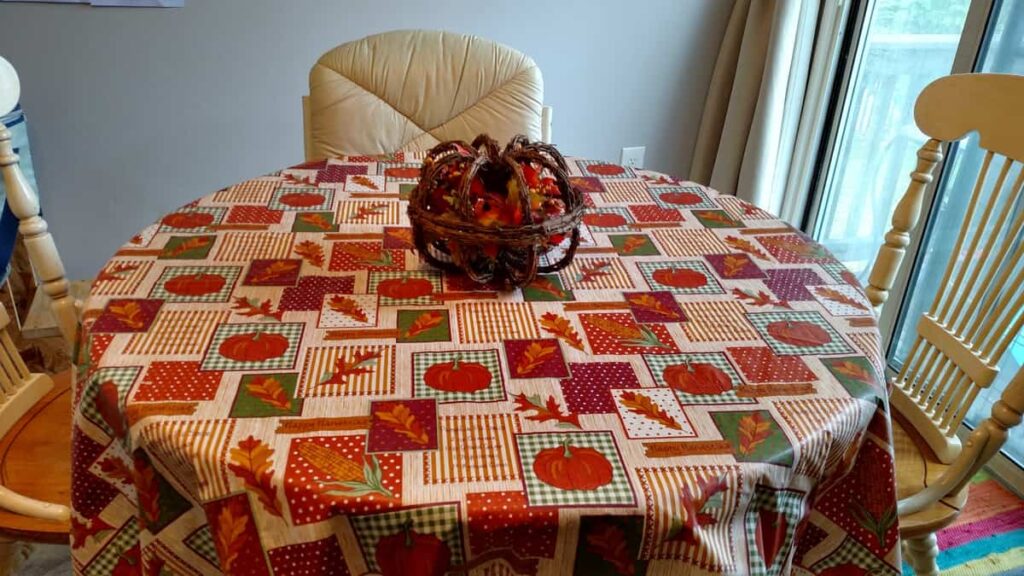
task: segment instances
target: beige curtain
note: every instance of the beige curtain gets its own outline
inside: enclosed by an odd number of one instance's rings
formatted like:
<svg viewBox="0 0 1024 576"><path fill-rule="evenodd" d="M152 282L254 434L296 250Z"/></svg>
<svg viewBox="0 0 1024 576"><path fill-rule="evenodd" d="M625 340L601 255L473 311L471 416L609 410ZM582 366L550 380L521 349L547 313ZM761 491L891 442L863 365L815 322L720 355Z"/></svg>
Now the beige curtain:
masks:
<svg viewBox="0 0 1024 576"><path fill-rule="evenodd" d="M784 203L794 213L802 210L803 203L786 198L787 192L804 194L804 190L789 190L791 168L807 87L817 26L823 8L821 0L736 0L719 53L705 105L692 162L690 178L723 192L736 195L784 218L792 215L783 213Z"/></svg>

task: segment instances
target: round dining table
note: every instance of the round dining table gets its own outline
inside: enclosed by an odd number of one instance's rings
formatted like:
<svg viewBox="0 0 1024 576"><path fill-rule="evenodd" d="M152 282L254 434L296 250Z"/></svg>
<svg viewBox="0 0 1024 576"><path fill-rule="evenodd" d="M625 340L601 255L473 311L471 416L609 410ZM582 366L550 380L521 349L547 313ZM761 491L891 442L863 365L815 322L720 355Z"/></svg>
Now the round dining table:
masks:
<svg viewBox="0 0 1024 576"><path fill-rule="evenodd" d="M423 264L414 249L406 199L417 183L422 153L401 153L387 157L346 157L307 163L221 189L165 216L130 239L100 271L84 309L76 356L71 543L75 573L89 575L181 574L434 576L748 574L897 574L901 565L887 396L876 319L855 277L807 235L743 200L655 172L577 158L568 159L570 181L586 198L580 245L570 265L516 290L482 284Z"/></svg>

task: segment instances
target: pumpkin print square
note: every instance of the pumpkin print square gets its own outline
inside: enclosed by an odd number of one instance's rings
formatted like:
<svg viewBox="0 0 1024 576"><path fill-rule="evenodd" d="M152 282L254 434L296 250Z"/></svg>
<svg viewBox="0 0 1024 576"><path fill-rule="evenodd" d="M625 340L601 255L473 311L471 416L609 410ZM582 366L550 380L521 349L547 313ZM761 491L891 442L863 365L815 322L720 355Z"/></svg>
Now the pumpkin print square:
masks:
<svg viewBox="0 0 1024 576"><path fill-rule="evenodd" d="M666 388L649 388L645 389L614 389L610 391L627 437L640 439L661 438L696 437L697 434L672 391Z"/></svg>
<svg viewBox="0 0 1024 576"><path fill-rule="evenodd" d="M626 231L629 230L629 224L634 222L633 217L626 208L618 207L603 207L599 209L587 210L582 217L582 221L592 232Z"/></svg>
<svg viewBox="0 0 1024 576"><path fill-rule="evenodd" d="M388 182L405 182L416 181L420 178L421 165L417 163L393 162L380 162L378 165L378 172L384 176Z"/></svg>
<svg viewBox="0 0 1024 576"><path fill-rule="evenodd" d="M384 249L381 242L336 242L332 244L330 261L327 269L333 271L350 271L367 270L372 271L395 270L403 270L405 266L405 251Z"/></svg>
<svg viewBox="0 0 1024 576"><path fill-rule="evenodd" d="M521 288L523 300L528 302L537 301L570 301L575 300L574 294L571 290L567 290L563 285L560 277L556 274L550 274L548 275L539 275L528 284Z"/></svg>
<svg viewBox="0 0 1024 576"><path fill-rule="evenodd" d="M706 228L712 229L719 228L744 228L745 224L741 221L732 218L728 213L723 210L693 210L692 213L700 222Z"/></svg>
<svg viewBox="0 0 1024 576"><path fill-rule="evenodd" d="M410 250L414 249L413 236L411 227L384 227L383 247L386 249L397 250Z"/></svg>
<svg viewBox="0 0 1024 576"><path fill-rule="evenodd" d="M432 271L369 271L368 292L381 295L381 304L385 306L408 305L428 305L436 303L431 296L441 292L441 277L439 273Z"/></svg>
<svg viewBox="0 0 1024 576"><path fill-rule="evenodd" d="M265 373L263 374L247 374L242 377L238 387L238 391L228 416L234 418L290 416L299 416L302 411L303 399L296 397L297 373Z"/></svg>
<svg viewBox="0 0 1024 576"><path fill-rule="evenodd" d="M403 457L401 453L381 454L367 454L365 450L366 437L364 433L300 438L291 441L285 471L284 494L296 525L303 525L322 521L340 513L366 513L384 509L394 509L402 503L402 469Z"/></svg>
<svg viewBox="0 0 1024 576"><path fill-rule="evenodd" d="M630 313L594 313L579 315L583 330L594 354L630 355L643 353L652 354L671 354L680 352L664 324L638 324Z"/></svg>
<svg viewBox="0 0 1024 576"><path fill-rule="evenodd" d="M433 450L437 448L437 423L436 402L432 399L401 399L403 400L371 401L370 406L371 421L367 441L367 452L399 452Z"/></svg>
<svg viewBox="0 0 1024 576"><path fill-rule="evenodd" d="M302 265L302 259L260 259L251 261L250 265L242 284L248 286L294 286L298 280Z"/></svg>
<svg viewBox="0 0 1024 576"><path fill-rule="evenodd" d="M538 433L517 434L516 439L523 480L529 506L583 507L588 506L623 507L635 505L635 497L612 434L608 432Z"/></svg>
<svg viewBox="0 0 1024 576"><path fill-rule="evenodd" d="M420 352L412 354L413 386L415 398L435 398L440 403L463 402L486 402L501 401L506 398L499 354L495 348L484 350L464 350L440 352Z"/></svg>
<svg viewBox="0 0 1024 576"><path fill-rule="evenodd" d="M214 370L223 371L244 370L249 371L293 368L305 323L263 323L258 324L222 324L218 326L213 335L205 358L202 365L202 370Z"/></svg>
<svg viewBox="0 0 1024 576"><path fill-rule="evenodd" d="M206 259L210 252L216 240L216 236L210 235L208 236L173 236L169 238L161 250L158 259L195 260L199 260Z"/></svg>
<svg viewBox="0 0 1024 576"><path fill-rule="evenodd" d="M323 305L321 309L317 326L321 328L355 328L376 326L378 311L378 297L374 295L331 294L324 294Z"/></svg>
<svg viewBox="0 0 1024 576"><path fill-rule="evenodd" d="M331 210L334 196L334 190L330 188L304 187L281 187L274 192L268 207L275 210L288 211L322 211Z"/></svg>
<svg viewBox="0 0 1024 576"><path fill-rule="evenodd" d="M854 352L853 348L843 341L842 337L818 312L767 312L747 314L748 319L776 354L783 355L797 355L801 356L845 354Z"/></svg>
<svg viewBox="0 0 1024 576"><path fill-rule="evenodd" d="M672 323L686 321L686 316L680 307L672 293L665 291L645 292L624 293L623 296L636 321L642 323Z"/></svg>
<svg viewBox="0 0 1024 576"><path fill-rule="evenodd" d="M97 333L146 333L155 320L164 301L159 299L110 299L103 311L90 328L90 332Z"/></svg>
<svg viewBox="0 0 1024 576"><path fill-rule="evenodd" d="M316 211L314 212L300 212L296 213L291 230L293 232L307 232L320 233L337 232L339 228L338 224L334 222L334 212L330 211Z"/></svg>
<svg viewBox="0 0 1024 576"><path fill-rule="evenodd" d="M242 268L229 266L217 267L189 266L172 266L164 269L150 293L150 298L159 298L171 303L190 302L225 302L229 299Z"/></svg>
<svg viewBox="0 0 1024 576"><path fill-rule="evenodd" d="M589 363L571 363L569 367L572 376L560 382L561 391L569 411L574 414L612 414L616 412L616 404L609 390L616 388L640 388L640 384L631 364L627 362L591 362Z"/></svg>
<svg viewBox="0 0 1024 576"><path fill-rule="evenodd" d="M635 179L637 177L633 169L629 167L613 164L597 160L587 160L579 159L575 162L583 176L591 176L603 179Z"/></svg>
<svg viewBox="0 0 1024 576"><path fill-rule="evenodd" d="M504 345L509 367L509 371L512 378L564 378L569 376L558 339L532 339L530 340L505 340Z"/></svg>
<svg viewBox="0 0 1024 576"><path fill-rule="evenodd" d="M638 262L637 266L650 288L656 290L667 290L675 294L720 294L724 292L715 278L703 263L695 261L680 260L669 262Z"/></svg>
<svg viewBox="0 0 1024 576"><path fill-rule="evenodd" d="M635 218L636 222L648 223L683 222L684 218L681 212L675 208L668 208L655 204L648 204L644 205L630 205L628 208Z"/></svg>
<svg viewBox="0 0 1024 576"><path fill-rule="evenodd" d="M793 548L797 526L806 515L805 506L807 494L801 491L789 489L778 489L758 483L755 488L750 504L746 511L744 518L747 546L748 564L754 574L782 574L785 569Z"/></svg>
<svg viewBox="0 0 1024 576"><path fill-rule="evenodd" d="M722 436L733 448L733 454L738 462L768 462L791 467L793 463L793 448L786 434L767 410L751 411L710 412L709 415Z"/></svg>
<svg viewBox="0 0 1024 576"><path fill-rule="evenodd" d="M466 557L463 547L463 537L459 503L440 503L419 507L409 507L389 512L350 516L349 521L356 536L369 572L386 575L441 575L447 571L437 566L462 566Z"/></svg>
<svg viewBox="0 0 1024 576"><path fill-rule="evenodd" d="M666 387L672 390L682 405L747 404L757 403L755 399L738 396L738 392L743 384L743 380L724 354L715 352L666 355L644 355L644 360L654 380L659 387Z"/></svg>
<svg viewBox="0 0 1024 576"><path fill-rule="evenodd" d="M644 234L625 234L623 235L609 235L608 238L617 253L621 256L655 256L660 254L650 237Z"/></svg>
<svg viewBox="0 0 1024 576"><path fill-rule="evenodd" d="M141 371L142 367L109 367L96 370L81 388L81 396L78 411L92 423L108 434L111 438L124 436L125 431L125 422L120 407L127 393ZM116 414L116 418L107 418L112 414Z"/></svg>
<svg viewBox="0 0 1024 576"><path fill-rule="evenodd" d="M723 280L760 279L766 278L765 274L748 255L732 253L730 254L715 254L705 255L705 258Z"/></svg>
<svg viewBox="0 0 1024 576"><path fill-rule="evenodd" d="M228 209L221 207L191 206L167 215L162 218L157 233L188 233L209 232L212 225L221 224Z"/></svg>
<svg viewBox="0 0 1024 576"><path fill-rule="evenodd" d="M657 204L666 208L693 210L702 209L714 209L719 208L702 188L695 186L657 186L649 189Z"/></svg>
<svg viewBox="0 0 1024 576"><path fill-rule="evenodd" d="M397 310L397 316L398 342L447 342L451 341L449 314L448 309L439 309L435 310Z"/></svg>

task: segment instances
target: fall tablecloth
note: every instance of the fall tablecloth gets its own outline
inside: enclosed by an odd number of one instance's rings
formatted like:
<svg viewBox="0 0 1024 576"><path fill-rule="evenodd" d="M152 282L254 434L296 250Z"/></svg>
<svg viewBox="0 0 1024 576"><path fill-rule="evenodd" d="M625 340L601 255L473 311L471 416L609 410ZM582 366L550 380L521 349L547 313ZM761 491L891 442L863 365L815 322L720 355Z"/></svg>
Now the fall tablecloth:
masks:
<svg viewBox="0 0 1024 576"><path fill-rule="evenodd" d="M587 195L582 244L571 266L509 293L426 268L411 249L405 199L417 180L420 155L385 158L352 157L299 166L225 188L179 209L133 237L99 273L86 309L79 341L73 448L73 559L80 574L263 574L506 575L896 573L899 560L892 458L877 327L855 278L824 249L776 218L736 198L656 173L571 158L571 181Z"/></svg>

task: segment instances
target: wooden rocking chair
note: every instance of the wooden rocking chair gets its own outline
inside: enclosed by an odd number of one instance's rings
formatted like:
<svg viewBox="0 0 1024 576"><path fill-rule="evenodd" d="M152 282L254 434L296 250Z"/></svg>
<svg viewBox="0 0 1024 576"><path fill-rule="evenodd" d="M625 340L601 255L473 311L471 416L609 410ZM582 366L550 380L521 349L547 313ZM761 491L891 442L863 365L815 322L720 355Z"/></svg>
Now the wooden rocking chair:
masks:
<svg viewBox="0 0 1024 576"><path fill-rule="evenodd" d="M29 372L8 332L10 317L0 305L0 575L9 572L17 561L14 551L15 541L67 543L70 526L70 447L71 429L70 370L55 376ZM6 202L19 221L19 228L42 289L49 297L62 334L69 344L73 341L77 327L77 305L69 294L63 266L45 221L40 217L38 199L19 167L8 130L0 123L0 165L6 192ZM16 73L7 61L0 57L0 117L13 109L19 99L20 87Z"/></svg>
<svg viewBox="0 0 1024 576"><path fill-rule="evenodd" d="M990 385L998 375L998 363L1024 324L1024 210L1020 210L1024 185L1024 169L1011 179L1009 175L1024 162L1024 77L994 74L966 74L943 77L928 85L916 100L915 123L930 138L919 151L910 186L895 210L891 226L871 273L867 293L877 312L887 298L920 215L924 190L942 159L941 144L978 132L979 146L986 151L954 249L933 304L917 325L917 336L899 374L895 377L890 398L893 409L899 520L906 556L918 575L938 575L936 531L952 523L966 505L968 480L999 451L1011 428L1021 423L1024 410L1024 368L1016 373L989 414L962 444L955 434L979 392ZM991 168L999 167L988 199L984 193ZM970 225L976 216L981 225Z"/></svg>

